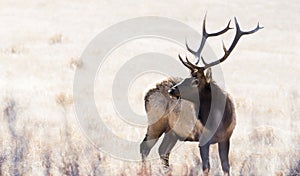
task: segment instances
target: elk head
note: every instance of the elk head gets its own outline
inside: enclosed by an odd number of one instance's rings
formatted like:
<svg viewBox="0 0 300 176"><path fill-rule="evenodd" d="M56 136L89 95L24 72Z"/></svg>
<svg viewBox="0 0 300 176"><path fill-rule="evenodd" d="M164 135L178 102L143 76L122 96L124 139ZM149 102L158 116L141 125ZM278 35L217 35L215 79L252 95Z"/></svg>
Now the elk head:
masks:
<svg viewBox="0 0 300 176"><path fill-rule="evenodd" d="M263 28L259 26L259 22L256 28L250 31L242 31L239 26L236 17L234 17L236 32L234 39L228 50L225 46L223 42L224 55L219 59L215 61L210 63L206 63L204 59L201 55L203 49L207 38L220 35L226 32L231 29L230 26L230 20L225 29L215 33L207 33L205 26L206 18L206 14L203 22L202 37L200 45L197 51L191 50L186 42L187 50L191 53L197 58L196 65L193 64L189 61L187 57L185 62L179 54L178 56L183 65L187 67L191 72L191 77L185 79L173 87L168 91L171 96L188 100L192 101L195 99L195 95L199 95L202 89L210 85L211 78L211 72L210 68L226 60L238 42L241 36L250 34L254 33ZM200 57L204 65L203 67L197 66L198 62L199 64Z"/></svg>

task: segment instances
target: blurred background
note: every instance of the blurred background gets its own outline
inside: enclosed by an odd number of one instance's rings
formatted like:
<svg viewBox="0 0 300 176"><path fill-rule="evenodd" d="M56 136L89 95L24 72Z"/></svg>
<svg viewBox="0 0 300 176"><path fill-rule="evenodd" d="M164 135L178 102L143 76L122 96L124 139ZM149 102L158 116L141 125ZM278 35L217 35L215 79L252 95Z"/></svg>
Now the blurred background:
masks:
<svg viewBox="0 0 300 176"><path fill-rule="evenodd" d="M299 2L295 0L283 1L278 0L261 2L257 0L235 1L195 1L184 2L178 0L158 2L146 1L114 1L102 0L46 1L34 0L24 1L13 0L11 1L0 1L0 108L0 146L0 175L136 175L140 173L140 163L120 160L98 150L84 136L76 119L73 104L73 82L75 69L84 69L85 63L80 60L80 56L91 40L103 30L123 20L144 16L161 16L181 21L201 32L203 17L207 11L207 31L219 31L231 19L236 16L243 30L249 30L255 27L259 20L264 29L250 36L243 37L226 62L222 63L222 68L227 90L234 98L238 115L236 128L231 139L230 161L232 175L300 175L300 133L299 129L300 117L300 93L299 89L300 65L298 56L300 56L300 23ZM187 51L170 42L159 39L138 39L124 44L108 56L101 78L109 82L117 72L122 63L136 55L152 51L159 52L173 56L176 63L178 53L185 55ZM118 119L118 113L113 109L110 82L104 87L96 77L95 86L95 102L106 123L114 133L123 138L134 141L142 141L147 127L136 128ZM176 152L171 153L170 160L173 175L200 175L202 168L197 143L177 143ZM134 113L145 114L143 98L147 90L166 77L158 74L149 74L135 80L129 90L129 101ZM226 35L207 41L218 57L222 55L222 38L226 46L230 45L234 34L234 29ZM211 150L211 175L221 175L222 172L216 145ZM162 174L159 159L150 160L152 176ZM158 155L157 151L153 150L153 155Z"/></svg>

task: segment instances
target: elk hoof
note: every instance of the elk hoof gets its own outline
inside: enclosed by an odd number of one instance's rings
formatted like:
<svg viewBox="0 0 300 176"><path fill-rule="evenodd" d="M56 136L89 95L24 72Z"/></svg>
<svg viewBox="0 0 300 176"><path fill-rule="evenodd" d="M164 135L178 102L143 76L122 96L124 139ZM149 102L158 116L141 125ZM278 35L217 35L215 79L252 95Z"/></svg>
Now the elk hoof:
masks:
<svg viewBox="0 0 300 176"><path fill-rule="evenodd" d="M230 176L229 172L224 172L224 176Z"/></svg>
<svg viewBox="0 0 300 176"><path fill-rule="evenodd" d="M163 168L163 174L166 176L171 176L172 174L171 173L171 169L169 168Z"/></svg>
<svg viewBox="0 0 300 176"><path fill-rule="evenodd" d="M203 169L203 174L204 176L208 176L209 174L209 169L207 167L204 171Z"/></svg>

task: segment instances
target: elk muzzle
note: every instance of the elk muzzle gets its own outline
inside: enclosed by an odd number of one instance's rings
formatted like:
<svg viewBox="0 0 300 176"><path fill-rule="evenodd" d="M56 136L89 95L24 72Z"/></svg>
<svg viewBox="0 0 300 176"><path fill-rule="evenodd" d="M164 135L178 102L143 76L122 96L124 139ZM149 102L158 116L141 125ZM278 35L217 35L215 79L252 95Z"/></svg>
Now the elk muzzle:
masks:
<svg viewBox="0 0 300 176"><path fill-rule="evenodd" d="M178 99L180 98L180 93L178 88L177 87L173 87L168 90L169 95Z"/></svg>

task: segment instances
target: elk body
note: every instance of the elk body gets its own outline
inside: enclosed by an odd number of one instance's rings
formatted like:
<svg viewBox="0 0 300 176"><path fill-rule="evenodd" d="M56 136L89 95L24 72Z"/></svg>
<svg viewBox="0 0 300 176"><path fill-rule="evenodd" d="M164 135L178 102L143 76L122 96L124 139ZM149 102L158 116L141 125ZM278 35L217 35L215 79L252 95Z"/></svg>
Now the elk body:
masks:
<svg viewBox="0 0 300 176"><path fill-rule="evenodd" d="M198 141L199 137L198 135L202 132L203 126L196 118L194 109L193 104L187 101L178 99L172 98L168 92L172 87L179 83L183 79L177 78L169 78L156 85L156 88L149 90L144 98L145 102L145 107L147 114L148 120L148 124L147 133L143 141L140 146L140 151L142 155L142 159L144 160L161 135L165 133L164 138L159 148L159 154L163 162L164 166L169 167L169 155L171 150L174 146L178 140L191 141Z"/></svg>
<svg viewBox="0 0 300 176"><path fill-rule="evenodd" d="M191 72L191 76L181 81L169 79L164 82L166 86L162 89L157 88L149 91L145 98L145 105L148 117L149 124L146 135L140 146L140 150L143 162L160 136L165 133L164 139L159 148L159 153L164 165L168 167L168 160L170 152L178 140L191 141L199 141L200 154L202 160L203 170L206 175L210 171L209 155L209 149L211 144L218 143L219 155L221 160L221 164L224 174L229 175L230 166L228 156L230 144L230 138L236 125L236 115L233 101L229 94L223 90L212 80L210 68L211 67L225 61L233 50L241 36L254 33L263 27L258 26L253 30L245 32L241 30L236 19L235 20L236 34L232 43L228 50L227 50L223 43L223 49L225 53L221 58L211 63L206 63L204 59L201 55L203 48L207 38L223 34L230 29L230 21L225 29L219 32L208 34L205 28L205 17L203 23L203 34L199 49L195 52L186 45L188 51L195 55L198 64L201 58L204 66L198 66L191 63L187 57L185 62L179 55L179 58L183 65L187 67ZM200 139L205 130L212 130L211 127L216 127L213 134L204 144L200 142ZM186 114L186 111L195 113L193 114ZM190 102L193 106L188 103L182 100ZM172 98L168 97L167 92ZM193 111L189 110L193 107ZM158 104L161 106L156 106Z"/></svg>

